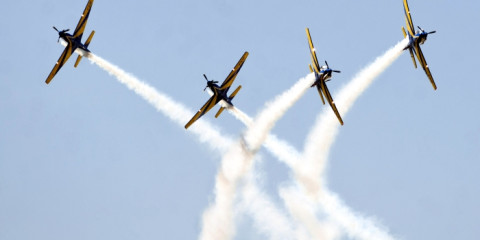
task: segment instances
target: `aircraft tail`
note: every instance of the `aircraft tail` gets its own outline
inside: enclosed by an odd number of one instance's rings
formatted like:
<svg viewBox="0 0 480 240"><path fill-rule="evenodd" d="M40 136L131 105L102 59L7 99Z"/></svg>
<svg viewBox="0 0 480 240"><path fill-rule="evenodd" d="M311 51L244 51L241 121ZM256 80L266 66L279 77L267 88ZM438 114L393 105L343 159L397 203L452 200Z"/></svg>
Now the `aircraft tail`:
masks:
<svg viewBox="0 0 480 240"><path fill-rule="evenodd" d="M74 66L76 68L80 62L82 58L82 55L78 55L77 59Z"/></svg>
<svg viewBox="0 0 480 240"><path fill-rule="evenodd" d="M310 72L313 72L313 69L310 63L309 66Z"/></svg>
<svg viewBox="0 0 480 240"><path fill-rule="evenodd" d="M92 31L85 43L84 45L86 50L87 48L88 50L88 47L92 39L95 32L96 31ZM82 58L82 57L80 54L77 58L77 59L74 66L76 68L80 62Z"/></svg>
<svg viewBox="0 0 480 240"><path fill-rule="evenodd" d="M405 28L402 26L402 31L405 39L406 38L408 37L410 42L411 40L411 38L410 33L406 32ZM404 48L403 50L405 50L410 48L411 50L411 46L409 42L409 45Z"/></svg>
<svg viewBox="0 0 480 240"><path fill-rule="evenodd" d="M235 90L229 97L229 100L232 100L234 98L241 88L241 85L239 85ZM215 118L218 118L225 108L226 107L221 107L217 113L216 112Z"/></svg>
<svg viewBox="0 0 480 240"><path fill-rule="evenodd" d="M415 68L417 68L417 66L414 54L412 48L409 48L409 50L411 57L412 60Z"/></svg>
<svg viewBox="0 0 480 240"><path fill-rule="evenodd" d="M236 95L238 93L242 86L240 84L235 91L229 96L229 99L232 100Z"/></svg>
<svg viewBox="0 0 480 240"><path fill-rule="evenodd" d="M412 60L415 68L417 68L417 66L413 50L410 46L410 45L406 47L405 46L404 50L409 49L409 50L411 57ZM407 32L406 32L404 27L402 27L402 31L405 38L408 37Z"/></svg>
<svg viewBox="0 0 480 240"><path fill-rule="evenodd" d="M95 34L95 31L92 31L85 43L84 46L85 44L85 48L89 48L88 47L92 39L94 34Z"/></svg>

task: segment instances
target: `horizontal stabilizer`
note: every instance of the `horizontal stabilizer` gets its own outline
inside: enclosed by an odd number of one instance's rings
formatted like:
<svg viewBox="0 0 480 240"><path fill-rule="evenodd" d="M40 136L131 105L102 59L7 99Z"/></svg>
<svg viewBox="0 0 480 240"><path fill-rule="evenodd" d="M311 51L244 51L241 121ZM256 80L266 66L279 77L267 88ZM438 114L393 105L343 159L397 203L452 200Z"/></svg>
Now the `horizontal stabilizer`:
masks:
<svg viewBox="0 0 480 240"><path fill-rule="evenodd" d="M243 86L239 85L233 93L229 96L230 100L234 98L241 88Z"/></svg>
<svg viewBox="0 0 480 240"><path fill-rule="evenodd" d="M80 54L77 58L77 59L74 66L76 68L80 62L82 58L82 57Z"/></svg>
<svg viewBox="0 0 480 240"><path fill-rule="evenodd" d="M311 64L309 64L309 68L311 72L313 72L313 68L312 68Z"/></svg>
<svg viewBox="0 0 480 240"><path fill-rule="evenodd" d="M86 50L87 48L88 50L88 47L95 33L95 31L92 31L85 43L84 45ZM82 59L82 55L79 55L75 63L74 67L76 68Z"/></svg>
<svg viewBox="0 0 480 240"><path fill-rule="evenodd" d="M417 68L417 66L414 54L412 48L409 48L409 50L411 57L412 60L415 68Z"/></svg>
<svg viewBox="0 0 480 240"><path fill-rule="evenodd" d="M88 47L95 33L95 31L92 31L84 45L85 45L85 48L89 48Z"/></svg>
<svg viewBox="0 0 480 240"><path fill-rule="evenodd" d="M219 111L216 113L215 118L218 118L225 108L226 107L220 107Z"/></svg>
<svg viewBox="0 0 480 240"><path fill-rule="evenodd" d="M404 27L402 27L402 31L405 38L407 37L407 34Z"/></svg>

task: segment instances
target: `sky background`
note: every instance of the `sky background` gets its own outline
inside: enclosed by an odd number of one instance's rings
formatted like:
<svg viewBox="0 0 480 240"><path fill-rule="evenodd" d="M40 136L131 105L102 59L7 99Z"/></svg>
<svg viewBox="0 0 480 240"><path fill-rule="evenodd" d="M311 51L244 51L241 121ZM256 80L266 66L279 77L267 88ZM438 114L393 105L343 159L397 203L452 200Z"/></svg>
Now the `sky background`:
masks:
<svg viewBox="0 0 480 240"><path fill-rule="evenodd" d="M169 120L146 102L95 65L84 59L77 69L73 68L76 56L71 58L48 86L44 82L63 50L52 27L74 29L87 1L18 0L3 2L0 17L0 174L0 240L33 239L195 239L200 231L202 212L213 198L214 178L221 156L199 143L195 136ZM344 118L345 123L331 151L328 169L328 184L354 211L377 218L395 236L401 239L479 239L480 190L478 173L480 169L480 83L477 76L480 2L471 0L456 1L436 0L419 1L409 0L413 21L428 31L437 30L422 48L438 87L438 91L433 90L423 70L414 68L407 51L375 81ZM237 107L252 116L259 112L264 104L308 74L309 54L305 27L309 27L320 60L326 59L332 68L342 70L328 84L333 95L361 69L403 38L401 28L405 23L401 0L333 1L242 1L220 0L194 1L141 1L98 1L94 3L85 34L96 31L89 50L136 76L196 112L209 97L201 90L205 87L204 72L211 79L223 81L245 50L251 52L234 85L244 86L233 102ZM317 115L328 106L322 106L317 91L312 88L277 124L272 132L301 150ZM278 187L290 182L290 170L263 149L259 172L263 175L262 189L270 195L279 206L283 206L277 192ZM215 120L213 111L202 118L218 126L222 133L234 139L246 128L228 113ZM253 227L247 215L240 220L238 239L265 239Z"/></svg>

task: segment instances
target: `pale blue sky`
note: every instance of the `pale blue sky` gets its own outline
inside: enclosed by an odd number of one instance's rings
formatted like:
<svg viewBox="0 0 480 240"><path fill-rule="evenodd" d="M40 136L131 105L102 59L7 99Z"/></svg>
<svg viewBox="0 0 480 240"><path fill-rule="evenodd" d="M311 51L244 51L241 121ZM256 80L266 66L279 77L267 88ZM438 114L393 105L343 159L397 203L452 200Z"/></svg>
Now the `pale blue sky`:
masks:
<svg viewBox="0 0 480 240"><path fill-rule="evenodd" d="M146 102L96 66L84 60L77 69L73 69L74 57L67 63L48 86L43 82L63 50L52 27L74 29L86 4L85 0L52 1L48 0L32 1L19 0L2 3L0 43L3 49L0 59L0 240L25 239L195 239L200 231L201 214L212 198L212 190L220 156L198 142L192 134L170 121ZM415 70L406 52L367 90L344 119L345 123L332 150L328 172L329 186L356 211L378 219L401 239L477 239L480 234L480 189L479 185L480 157L480 83L477 76L480 5L478 1L410 1L414 24L438 32L430 36L422 48L439 88L435 93L422 69ZM402 39L401 26L405 25L401 0L337 1L234 1L226 0L190 1L98 1L94 3L86 31L97 30L89 49L196 111L208 98L204 91L203 73L215 80L223 80L244 51L251 52L235 83L244 86L233 103L253 117L265 103L307 74L310 58L304 29L309 26L319 59L326 59L333 68L343 70L328 83L333 95L364 66ZM278 123L273 132L300 149L316 117L326 106L322 106L316 90L311 89ZM264 189L281 205L277 192L279 186L288 182L290 170L262 149L262 171L265 177ZM245 128L228 113L217 119L210 113L202 117L218 126L229 136L237 136ZM263 239L245 218L237 239Z"/></svg>

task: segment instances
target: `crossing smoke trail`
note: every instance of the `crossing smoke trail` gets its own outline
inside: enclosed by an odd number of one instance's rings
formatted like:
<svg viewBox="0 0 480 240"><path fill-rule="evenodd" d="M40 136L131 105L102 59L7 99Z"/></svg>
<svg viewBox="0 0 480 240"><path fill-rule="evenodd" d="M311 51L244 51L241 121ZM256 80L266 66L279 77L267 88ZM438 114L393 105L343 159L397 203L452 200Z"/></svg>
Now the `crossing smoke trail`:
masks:
<svg viewBox="0 0 480 240"><path fill-rule="evenodd" d="M355 214L347 207L342 202L339 197L329 191L324 182L325 177L324 173L328 159L329 151L339 131L339 125L336 118L331 111L324 111L317 119L316 123L306 140L303 161L294 166L296 176L299 182L303 185L303 189L311 198L322 206L324 211L342 226L350 237L356 237L362 239L383 239L388 240L393 239L386 231L381 229L372 220L364 218ZM340 113L345 116L358 98L382 72L392 64L401 54L403 50L407 45L409 39L404 39L386 52L365 68L350 81L339 93L336 97L336 102L339 107Z"/></svg>
<svg viewBox="0 0 480 240"><path fill-rule="evenodd" d="M301 154L292 146L289 143L279 139L275 134L269 134L266 139L264 144L266 149L270 151L274 156L278 158L279 161L284 162L288 166L293 166L301 158ZM246 114L242 111L234 107L229 109L229 112L235 117L242 122L248 127L253 124L253 119Z"/></svg>
<svg viewBox="0 0 480 240"><path fill-rule="evenodd" d="M116 77L118 81L125 85L143 98L161 112L183 128L183 124L194 114L190 111L181 104L177 103L167 96L161 93L147 84L139 80L134 76L124 71L118 67L99 57L91 53L87 53L81 50L76 52L87 58L92 62ZM277 239L278 231L275 229L282 229L285 234L293 231L290 222L282 212L275 208L270 199L260 193L256 188L256 184L253 179L249 179L247 183L249 187L250 191L245 191L245 198L251 200L251 207L255 207L255 211L250 211L255 221L256 226L262 234L270 235L270 239ZM202 143L207 143L213 150L217 150L221 152L226 152L228 148L233 142L231 139L220 135L219 131L203 120L199 120L189 130L197 135ZM265 228L263 222L269 220L271 228ZM262 223L257 221L262 219Z"/></svg>
<svg viewBox="0 0 480 240"><path fill-rule="evenodd" d="M302 194L298 187L289 187L285 188L281 188L279 192L281 197L284 201L284 203L292 216L299 222L306 227L310 236L314 239L322 239L327 240L334 239L338 239L341 233L340 229L337 224L329 219L320 221L314 213L317 212L317 206L310 200Z"/></svg>
<svg viewBox="0 0 480 240"><path fill-rule="evenodd" d="M200 240L206 240L212 239L219 240L225 240L232 239L235 234L235 228L233 212L233 207L235 195L239 181L251 171L253 163L253 158L256 153L265 140L278 119L282 117L286 112L306 91L314 82L313 73L301 79L287 91L277 97L271 102L266 104L265 108L261 111L252 124L249 126L241 139L229 149L222 159L221 165L216 177L215 190L215 199L213 204L206 209L203 215L203 225Z"/></svg>
<svg viewBox="0 0 480 240"><path fill-rule="evenodd" d="M95 55L89 54L87 57L95 63L113 75L116 76L119 81L124 84L130 89L135 91L136 93L140 95L146 100L153 105L160 111L167 115L171 119L175 122L179 123L182 126L185 121L193 114L185 109L182 105L175 103L169 98L159 93L156 90L115 66L102 59ZM261 134L256 136L252 137L252 143L250 145L254 151L250 151L250 153L245 153L244 155L252 157L252 152L258 151L259 146L266 136L262 136ZM214 131L212 135L208 134L204 131L193 131L201 138L201 142L211 142L213 138L218 140L219 134ZM223 144L213 147L214 149L221 150L230 144L230 142L222 140L214 142L223 143ZM198 126L205 124L207 129L211 130L213 128L208 124L203 122L199 122ZM348 209L340 209L343 210L345 215L351 214ZM339 106L342 98L337 97L337 103ZM353 236L358 236L359 234L351 230ZM239 150L244 152L245 146L241 146ZM327 197L323 196L319 199L327 199L328 196L333 196L327 194ZM288 157L283 156L283 159L293 159ZM243 170L248 170L248 161L245 169ZM324 160L328 157L328 154L325 154ZM290 164L297 162L296 160L294 161L290 161ZM329 200L335 202L340 202L337 200L331 200L332 198ZM352 221L358 221L359 219L354 218ZM338 221L342 221L342 218L337 218ZM342 206L342 204L337 204L337 207ZM371 65L374 65L378 62L378 58L377 61ZM344 115L347 111L343 113L341 108L340 110ZM228 179L222 176L223 180ZM344 220L349 218L343 218L344 223L346 221ZM361 73L357 78L361 78ZM374 75L370 81L372 81L375 76ZM334 206L336 204L330 204L330 206ZM348 224L343 223L344 227ZM323 171L322 167L319 172ZM256 145L255 140L258 140ZM329 202L324 201L325 204ZM307 150L308 146L304 149ZM317 124L318 126L323 124ZM203 128L202 126L197 128ZM236 151L239 151L238 147ZM353 99L352 104L355 99ZM328 211L328 208L325 210ZM396 59L396 57L392 61ZM363 72L367 72L366 70ZM368 87L368 85L364 88Z"/></svg>
<svg viewBox="0 0 480 240"><path fill-rule="evenodd" d="M309 169L303 169L310 176L316 178L324 172L325 164L328 158L329 150L335 140L338 133L339 127L331 111L325 111L318 116L315 124L306 140L304 152L306 163L310 167L304 167ZM409 39L404 39L388 50L360 72L345 86L341 90L336 97L336 102L339 107L339 110L342 116L346 115L357 99L383 71L393 63L401 54ZM305 166L305 162L301 164Z"/></svg>
<svg viewBox="0 0 480 240"><path fill-rule="evenodd" d="M242 192L242 197L239 208L251 215L254 219L254 223L261 223L261 226L257 226L260 232L271 236L270 239L283 240L289 240L293 239L300 240L310 240L310 238L304 227L290 222L282 222L286 220L281 216L272 219L264 214L258 214L261 213L270 212L269 216L275 216L278 208L272 204L272 201L264 201L269 199L269 197L259 189L257 185L253 184L257 174L252 170L246 177L246 182L242 187L241 194ZM289 228L278 228L276 227L282 225ZM260 199L259 196L263 196Z"/></svg>
<svg viewBox="0 0 480 240"><path fill-rule="evenodd" d="M325 167L328 159L329 150L335 139L339 126L336 118L328 108L319 116L314 128L307 139L304 154L299 153L294 147L272 135L268 136L265 147L294 171L296 181L307 194L309 198L324 208L325 213L343 227L349 236L364 239L394 239L373 220L359 216L347 207L338 196L329 190L323 183ZM342 115L346 115L355 101L381 73L399 57L408 40L403 40L389 50L365 68L350 81L340 92L336 98L337 104ZM314 211L306 211L303 204L289 204L298 192L290 189L281 189L280 193L291 215L296 216L305 226L309 227L310 234L314 236L320 236L316 226L320 226L320 222L316 218ZM249 127L252 123L252 119L239 110L234 108L230 112ZM335 225L324 229L331 232L330 237L335 236Z"/></svg>

